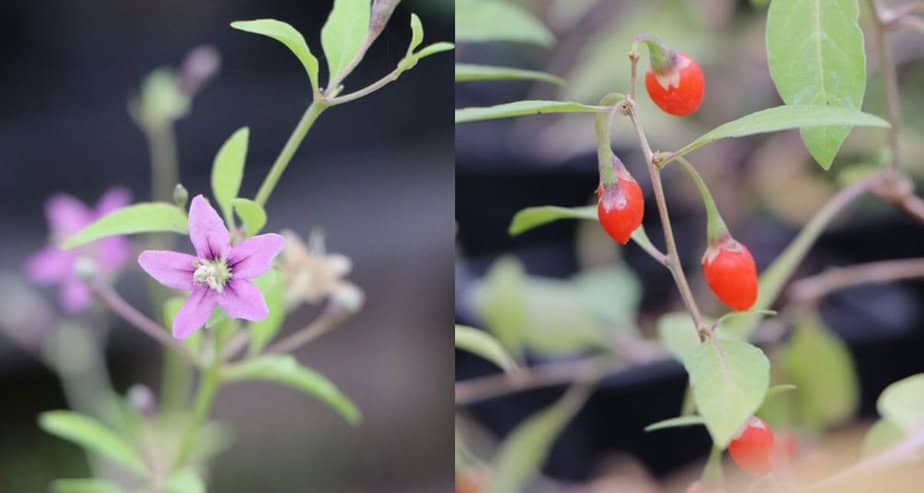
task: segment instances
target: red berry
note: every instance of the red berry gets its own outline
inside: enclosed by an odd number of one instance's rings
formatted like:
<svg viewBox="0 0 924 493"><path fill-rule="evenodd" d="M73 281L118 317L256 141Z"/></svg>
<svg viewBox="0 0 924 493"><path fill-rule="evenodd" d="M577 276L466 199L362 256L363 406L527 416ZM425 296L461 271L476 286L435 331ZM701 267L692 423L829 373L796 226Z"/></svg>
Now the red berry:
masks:
<svg viewBox="0 0 924 493"><path fill-rule="evenodd" d="M633 231L638 228L642 221L644 213L644 198L641 188L627 171L617 173L617 184L609 186L600 186L597 191L598 197L598 205L597 209L599 221L608 235L623 245L628 242Z"/></svg>
<svg viewBox="0 0 924 493"><path fill-rule="evenodd" d="M739 468L755 476L761 476L771 471L773 463L773 456L774 434L767 424L758 418L751 417L740 434L729 443L728 450L731 457Z"/></svg>
<svg viewBox="0 0 924 493"><path fill-rule="evenodd" d="M651 99L659 108L667 113L678 116L689 115L698 109L703 99L704 93L704 78L701 68L694 60L684 53L674 50L671 62L671 68L663 73L656 73L651 68L646 72L645 83L647 91Z"/></svg>
<svg viewBox="0 0 924 493"><path fill-rule="evenodd" d="M735 310L741 311L749 309L756 301L758 290L758 281L756 265L752 256L747 247L730 237L723 237L708 248L702 260L702 265L707 283L716 296L725 304Z"/></svg>

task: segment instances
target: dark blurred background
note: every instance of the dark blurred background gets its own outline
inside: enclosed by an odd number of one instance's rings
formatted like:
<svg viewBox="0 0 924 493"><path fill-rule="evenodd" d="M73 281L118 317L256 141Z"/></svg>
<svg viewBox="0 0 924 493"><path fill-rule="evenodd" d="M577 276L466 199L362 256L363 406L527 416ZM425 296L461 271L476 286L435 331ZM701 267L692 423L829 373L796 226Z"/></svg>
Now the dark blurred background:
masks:
<svg viewBox="0 0 924 493"><path fill-rule="evenodd" d="M350 279L366 291L366 305L360 314L298 354L300 361L328 375L364 411L365 423L353 429L317 400L286 388L246 384L225 387L215 403L214 416L232 426L236 443L216 461L209 490L227 492L359 491L447 491L452 473L451 352L453 229L452 146L452 60L448 54L428 58L394 84L368 98L326 112L308 136L268 204L270 232L288 227L304 236L316 225L325 229L328 250L349 255L355 264ZM149 71L163 65L177 66L189 50L200 44L213 44L222 56L221 72L195 99L190 115L177 123L181 181L192 194L209 193L208 178L215 151L234 130L247 124L252 133L242 194L252 195L309 101L310 89L303 68L287 49L272 40L229 29L232 20L271 17L286 21L304 33L314 52L321 58L319 34L331 1L160 1L0 2L0 231L0 269L8 280L20 275L23 260L47 241L42 205L50 194L64 191L90 203L112 185L127 184L137 201L150 198L150 164L145 139L127 113L127 103ZM36 429L36 413L66 406L58 380L27 348L0 337L0 485L0 491L22 493L45 491L51 478L85 476L88 468L79 449ZM361 66L346 82L347 90L359 88L389 72L403 55L409 38L408 18L413 10L422 18L427 42L452 40L452 0L405 0ZM113 330L106 356L117 391L140 381L157 388L160 364L159 347L109 315ZM135 268L123 275L118 287L131 300L145 307L144 277ZM293 313L287 326L290 331L310 320L310 309ZM52 303L56 292L44 290Z"/></svg>

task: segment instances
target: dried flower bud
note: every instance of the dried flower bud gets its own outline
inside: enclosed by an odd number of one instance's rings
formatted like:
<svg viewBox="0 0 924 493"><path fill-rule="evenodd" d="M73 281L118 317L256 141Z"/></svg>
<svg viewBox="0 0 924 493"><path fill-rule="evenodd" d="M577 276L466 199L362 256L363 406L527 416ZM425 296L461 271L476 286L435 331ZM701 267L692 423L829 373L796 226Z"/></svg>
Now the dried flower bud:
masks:
<svg viewBox="0 0 924 493"><path fill-rule="evenodd" d="M209 80L217 74L221 64L221 59L217 50L213 47L209 45L203 45L195 48L187 55L182 64L179 75L178 85L181 92L190 98L194 97Z"/></svg>

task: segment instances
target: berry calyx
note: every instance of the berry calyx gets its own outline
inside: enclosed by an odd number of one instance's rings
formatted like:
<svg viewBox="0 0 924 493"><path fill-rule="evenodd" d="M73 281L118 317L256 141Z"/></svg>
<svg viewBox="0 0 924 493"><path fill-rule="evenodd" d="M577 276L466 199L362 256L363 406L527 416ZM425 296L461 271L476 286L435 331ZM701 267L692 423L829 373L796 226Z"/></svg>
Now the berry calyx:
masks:
<svg viewBox="0 0 924 493"><path fill-rule="evenodd" d="M745 245L726 235L711 243L703 256L702 263L705 278L710 288L720 301L734 310L743 311L752 307L756 301L758 290L758 276L755 262L752 255Z"/></svg>
<svg viewBox="0 0 924 493"><path fill-rule="evenodd" d="M696 111L701 105L704 95L704 77L700 66L691 58L683 52L671 50L667 56L668 63L657 65L653 62L651 67L645 74L645 85L650 98L662 111L675 116L686 116Z"/></svg>
<svg viewBox="0 0 924 493"><path fill-rule="evenodd" d="M614 175L616 183L611 185L602 184L597 188L598 201L597 212L600 223L609 236L621 244L627 244L631 235L641 224L644 214L644 196L639 185L624 167L616 167Z"/></svg>
<svg viewBox="0 0 924 493"><path fill-rule="evenodd" d="M737 466L746 472L756 476L762 476L771 471L773 464L773 456L774 434L767 424L757 417L751 417L742 430L728 445L729 454Z"/></svg>

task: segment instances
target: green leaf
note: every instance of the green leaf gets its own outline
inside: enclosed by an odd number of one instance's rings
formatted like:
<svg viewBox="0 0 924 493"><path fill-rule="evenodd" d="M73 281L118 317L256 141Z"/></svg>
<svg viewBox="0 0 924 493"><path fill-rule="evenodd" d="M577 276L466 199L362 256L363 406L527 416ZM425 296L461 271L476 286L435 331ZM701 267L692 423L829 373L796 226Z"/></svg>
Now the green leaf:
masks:
<svg viewBox="0 0 924 493"><path fill-rule="evenodd" d="M689 375L698 409L703 418L716 446L724 448L746 422L757 410L765 398L769 384L769 363L763 352L758 348L745 342L712 337L684 356L684 365Z"/></svg>
<svg viewBox="0 0 924 493"><path fill-rule="evenodd" d="M418 16L412 12L410 24L412 32L412 36L405 56L411 56L419 45L421 44L424 38L424 33L422 24Z"/></svg>
<svg viewBox="0 0 924 493"><path fill-rule="evenodd" d="M794 328L793 335L782 351L782 363L788 380L797 386L797 408L804 424L819 431L844 422L854 416L859 404L859 383L849 350L843 342L826 328L816 314L810 313L800 318Z"/></svg>
<svg viewBox="0 0 924 493"><path fill-rule="evenodd" d="M485 81L502 80L531 80L547 82L558 85L564 85L565 83L563 79L555 75L544 72L507 67L467 64L455 64L455 82Z"/></svg>
<svg viewBox="0 0 924 493"><path fill-rule="evenodd" d="M571 280L578 303L590 314L596 317L607 326L619 329L622 335L627 335L626 330L631 329L633 336L637 336L635 327L642 290L639 280L633 271L623 265L602 267L584 271L574 276Z"/></svg>
<svg viewBox="0 0 924 493"><path fill-rule="evenodd" d="M269 37L285 45L299 59L309 76L314 94L319 93L319 63L317 59L311 52L302 34L287 23L273 19L259 19L247 21L238 21L230 23L232 28Z"/></svg>
<svg viewBox="0 0 924 493"><path fill-rule="evenodd" d="M455 0L455 35L457 41L481 42L502 41L529 43L549 47L555 43L555 36L543 23L523 8L509 1L497 0Z"/></svg>
<svg viewBox="0 0 924 493"><path fill-rule="evenodd" d="M887 420L881 419L874 423L867 432L864 439L863 448L863 455L868 457L883 451L899 443L905 437L905 432L898 426Z"/></svg>
<svg viewBox="0 0 924 493"><path fill-rule="evenodd" d="M211 184L214 196L220 207L229 226L233 226L232 202L238 196L244 172L249 136L249 127L242 127L233 133L225 142L219 150L214 159L211 176Z"/></svg>
<svg viewBox="0 0 924 493"><path fill-rule="evenodd" d="M857 0L773 0L768 11L766 32L768 61L772 80L786 105L815 105L860 110L866 85L866 67L863 34L858 23L859 10ZM849 124L837 126L823 126L819 128L805 128L800 132L807 148L819 164L826 169L830 167L838 150L850 131Z"/></svg>
<svg viewBox="0 0 924 493"><path fill-rule="evenodd" d="M111 430L92 418L71 411L48 411L39 415L39 426L45 431L66 440L71 441L94 453L112 460L139 474L144 471L144 464L136 450L129 444Z"/></svg>
<svg viewBox="0 0 924 493"><path fill-rule="evenodd" d="M166 483L166 489L168 493L206 493L206 486L204 481L192 468L186 468L172 474L168 479Z"/></svg>
<svg viewBox="0 0 924 493"><path fill-rule="evenodd" d="M183 234L188 233L188 224L185 212L174 205L165 203L138 203L114 211L82 229L70 237L62 244L62 248L67 249L78 247L106 237L141 233L164 232L172 232Z"/></svg>
<svg viewBox="0 0 924 493"><path fill-rule="evenodd" d="M436 42L425 47L413 55L415 62L432 55L443 52L453 50L455 46L453 43L447 42Z"/></svg>
<svg viewBox="0 0 924 493"><path fill-rule="evenodd" d="M359 411L349 398L344 395L331 381L321 374L313 370L300 365L291 355L264 355L246 361L238 365L228 368L224 375L228 381L238 381L253 380L270 381L293 387L313 396L317 397L339 412L350 424L357 425L362 419Z"/></svg>
<svg viewBox="0 0 924 493"><path fill-rule="evenodd" d="M125 493L125 490L116 484L106 480L98 479L60 479L54 481L51 486L52 493Z"/></svg>
<svg viewBox="0 0 924 493"><path fill-rule="evenodd" d="M363 47L367 37L370 20L371 10L370 0L334 0L333 8L321 31L321 37L322 45L327 61L329 73L329 81L340 81L346 75L345 71Z"/></svg>
<svg viewBox="0 0 924 493"><path fill-rule="evenodd" d="M241 220L248 236L253 236L259 233L265 225L267 220L267 216L265 210L256 202L252 200L243 198L237 198L231 201L231 205Z"/></svg>
<svg viewBox="0 0 924 493"><path fill-rule="evenodd" d="M533 115L553 113L594 113L606 110L604 107L594 106L574 102L539 100L526 100L485 107L478 107L459 109L455 111L455 123L461 123Z"/></svg>
<svg viewBox="0 0 924 493"><path fill-rule="evenodd" d="M686 355L699 348L701 344L697 330L688 312L672 312L662 315L657 322L657 329L660 340L665 347L677 360L682 361Z"/></svg>
<svg viewBox="0 0 924 493"><path fill-rule="evenodd" d="M889 127L888 122L878 117L852 109L814 105L783 105L759 111L719 126L698 138L678 151L676 155L684 155L707 144L726 138L740 137L797 128L824 127L834 125L880 127Z"/></svg>
<svg viewBox="0 0 924 493"><path fill-rule="evenodd" d="M920 373L890 384L881 394L877 402L877 409L882 417L907 432L918 431L924 424L924 373Z"/></svg>
<svg viewBox="0 0 924 493"><path fill-rule="evenodd" d="M486 332L471 327L460 325L455 325L455 344L456 348L470 352L492 362L508 373L516 369L517 365L513 358L508 354L499 341Z"/></svg>
<svg viewBox="0 0 924 493"><path fill-rule="evenodd" d="M490 480L484 492L489 493L507 493L523 490L530 479L537 474L545 460L553 443L565 426L578 411L586 400L589 393L587 387L572 387L561 399L550 407L532 416L513 430L500 447L494 465Z"/></svg>
<svg viewBox="0 0 924 493"><path fill-rule="evenodd" d="M701 416L693 415L682 416L671 418L653 423L643 429L647 432L670 428L702 425L706 424Z"/></svg>
<svg viewBox="0 0 924 493"><path fill-rule="evenodd" d="M499 339L505 348L517 355L522 354L523 342L529 318L525 288L526 274L521 263L514 256L506 256L498 259L493 263L484 277L472 290L472 305L489 330Z"/></svg>
<svg viewBox="0 0 924 493"><path fill-rule="evenodd" d="M251 322L249 326L250 332L250 345L249 350L251 356L256 355L272 340L281 328L286 317L286 309L283 276L274 268L255 279L255 283L262 293L269 309L269 315L262 321Z"/></svg>
<svg viewBox="0 0 924 493"><path fill-rule="evenodd" d="M521 234L529 230L542 225L562 219L578 219L598 221L597 207L593 205L589 206L569 208L556 206L545 206L529 207L521 210L515 214L508 229L508 233L513 236Z"/></svg>

